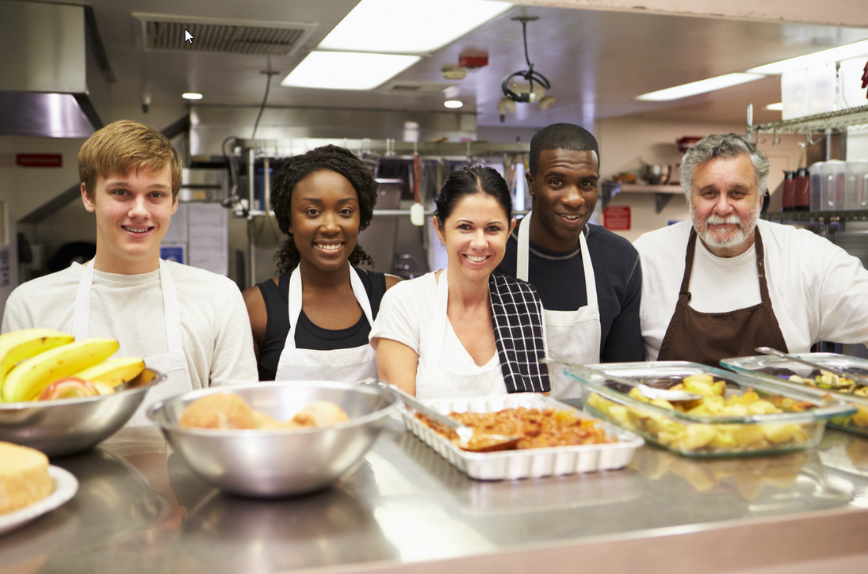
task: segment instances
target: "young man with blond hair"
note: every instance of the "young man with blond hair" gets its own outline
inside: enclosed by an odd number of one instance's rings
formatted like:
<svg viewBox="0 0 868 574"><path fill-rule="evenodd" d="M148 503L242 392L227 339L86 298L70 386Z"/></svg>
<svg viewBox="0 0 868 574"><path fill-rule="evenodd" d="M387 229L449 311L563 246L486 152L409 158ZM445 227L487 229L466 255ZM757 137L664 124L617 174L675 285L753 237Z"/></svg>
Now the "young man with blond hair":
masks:
<svg viewBox="0 0 868 574"><path fill-rule="evenodd" d="M160 243L177 208L182 168L178 152L165 136L141 124L127 120L115 122L94 133L83 145L78 156L82 200L86 210L96 215L97 228L95 259L25 283L9 296L2 322L2 333L33 327L51 328L73 334L76 338L107 337L120 341L118 356L142 356L147 366L169 375L167 380L149 391L145 403L214 384L257 381L258 377L247 313L238 287L227 278L211 272L159 259ZM146 424L144 403L133 419L133 424Z"/></svg>

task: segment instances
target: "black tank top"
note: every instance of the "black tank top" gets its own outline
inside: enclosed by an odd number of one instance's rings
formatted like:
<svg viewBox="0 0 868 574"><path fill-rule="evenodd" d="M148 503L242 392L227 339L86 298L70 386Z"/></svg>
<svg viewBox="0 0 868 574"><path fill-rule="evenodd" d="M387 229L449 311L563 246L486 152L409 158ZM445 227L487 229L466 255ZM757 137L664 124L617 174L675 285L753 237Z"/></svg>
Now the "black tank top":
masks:
<svg viewBox="0 0 868 574"><path fill-rule="evenodd" d="M288 314L288 295L291 272L280 275L277 286L271 278L258 285L266 307L267 321L265 332L259 346L260 354L258 365L259 377L260 381L269 381L275 378L280 356L284 348L290 329ZM364 313L356 324L346 329L328 330L315 325L302 310L300 314L295 336L296 349L331 350L359 347L368 343L368 337L371 327ZM385 275L381 273L354 268L362 282L370 302L373 318L377 316L381 300L386 290Z"/></svg>

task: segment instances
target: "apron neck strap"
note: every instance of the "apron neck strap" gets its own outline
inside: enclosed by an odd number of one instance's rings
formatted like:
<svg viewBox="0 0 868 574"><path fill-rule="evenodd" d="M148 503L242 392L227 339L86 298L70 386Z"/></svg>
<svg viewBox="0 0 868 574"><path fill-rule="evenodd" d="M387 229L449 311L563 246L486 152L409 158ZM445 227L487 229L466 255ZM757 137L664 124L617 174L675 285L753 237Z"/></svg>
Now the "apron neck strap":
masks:
<svg viewBox="0 0 868 574"><path fill-rule="evenodd" d="M523 218L518 230L517 244L516 277L524 281L528 281L529 265L529 245L530 223L532 214L532 210Z"/></svg>
<svg viewBox="0 0 868 574"><path fill-rule="evenodd" d="M677 306L682 306L687 304L691 299L691 295L689 291L689 286L698 235L694 227L691 228L685 260L685 270L678 298ZM756 259L762 301L765 302L769 300L769 293L764 268L764 250L758 224L754 232L755 241Z"/></svg>
<svg viewBox="0 0 868 574"><path fill-rule="evenodd" d="M167 343L169 352L179 351L183 349L181 334L180 309L175 286L164 260L160 259L159 264L161 291L163 302ZM84 340L88 337L91 294L94 276L94 261L92 260L84 267L84 271L79 283L76 294L72 333L76 341Z"/></svg>
<svg viewBox="0 0 868 574"><path fill-rule="evenodd" d="M302 311L303 293L303 286L301 274L301 264L291 272L289 281L288 304L288 314L290 329L285 346L295 348L295 335L298 323L298 319ZM357 271L348 262L350 282L353 293L370 325L374 323L371 305L366 291Z"/></svg>

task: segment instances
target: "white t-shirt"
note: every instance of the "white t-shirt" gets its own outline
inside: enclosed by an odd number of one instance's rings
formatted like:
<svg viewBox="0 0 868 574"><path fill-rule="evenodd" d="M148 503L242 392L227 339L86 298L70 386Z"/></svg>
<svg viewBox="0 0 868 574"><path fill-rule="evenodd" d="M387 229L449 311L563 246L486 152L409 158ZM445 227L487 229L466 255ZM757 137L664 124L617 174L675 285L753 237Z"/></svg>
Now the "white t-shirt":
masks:
<svg viewBox="0 0 868 574"><path fill-rule="evenodd" d="M425 351L431 344L433 322L446 320L446 326L440 364L432 367L441 371L448 363L449 370L457 370L467 375L481 374L496 368L505 392L506 388L500 367L500 362L497 350L485 365L479 367L466 350L455 333L447 317L436 317L435 303L437 298L437 281L433 272L412 280L400 282L388 290L383 297L378 314L371 329L369 339L384 338L394 340L406 345L415 351L419 357L416 376L419 381L421 370L426 361Z"/></svg>
<svg viewBox="0 0 868 574"><path fill-rule="evenodd" d="M759 220L758 226L764 245L767 279L772 307L790 353L809 352L811 345L821 340L845 343L868 343L868 274L860 261L826 239L806 230ZM655 360L674 312L684 272L686 251L692 222L684 221L643 235L633 244L639 252L643 276L640 320L648 361ZM698 238L690 287L692 309L701 312L727 312L756 305L761 302L755 247L735 258L722 258L711 255Z"/></svg>
<svg viewBox="0 0 868 574"><path fill-rule="evenodd" d="M225 277L200 269L172 262L166 262L177 292L181 318L181 336L194 390L220 384L256 382L258 377L249 318L240 292L234 282ZM120 346L116 356L151 357L168 352L163 301L159 270L139 275L122 275L99 272L95 269L90 304L89 337L117 338ZM26 282L14 290L7 301L2 323L2 333L33 327L50 328L68 333L72 332L76 294L84 269L82 265L75 263L65 270Z"/></svg>

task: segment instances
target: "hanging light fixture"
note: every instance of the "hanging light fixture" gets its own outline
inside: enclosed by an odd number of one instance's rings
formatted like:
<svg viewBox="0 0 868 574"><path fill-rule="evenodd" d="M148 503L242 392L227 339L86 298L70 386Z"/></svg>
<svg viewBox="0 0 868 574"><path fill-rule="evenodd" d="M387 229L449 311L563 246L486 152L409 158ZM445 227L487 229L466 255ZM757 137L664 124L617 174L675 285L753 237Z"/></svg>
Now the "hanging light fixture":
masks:
<svg viewBox="0 0 868 574"><path fill-rule="evenodd" d="M538 20L537 16L522 16L511 19L514 21L519 21L522 23L524 47L524 55L529 69L515 72L505 77L502 82L502 91L505 97L514 102L523 103L533 102L537 99L534 84L537 84L536 92L547 90L551 88L550 82L540 73L534 70L534 64L530 62L527 45L527 37L526 26L528 22ZM513 78L522 79L524 84L520 90L516 91L517 87L516 82L510 83Z"/></svg>

